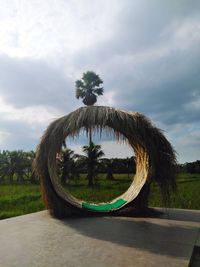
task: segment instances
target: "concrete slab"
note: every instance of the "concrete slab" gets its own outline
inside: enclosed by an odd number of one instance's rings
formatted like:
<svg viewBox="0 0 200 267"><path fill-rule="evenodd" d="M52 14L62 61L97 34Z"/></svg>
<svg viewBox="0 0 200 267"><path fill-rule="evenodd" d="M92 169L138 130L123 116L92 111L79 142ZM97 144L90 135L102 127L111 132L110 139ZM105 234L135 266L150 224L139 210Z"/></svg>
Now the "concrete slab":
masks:
<svg viewBox="0 0 200 267"><path fill-rule="evenodd" d="M109 267L144 266L152 267L157 266L184 267L188 266L194 245L197 240L200 224L200 211L178 210L167 209L161 218L106 217L70 219L63 221L50 217L47 211L40 212L8 219L0 221L0 267L66 267Z"/></svg>

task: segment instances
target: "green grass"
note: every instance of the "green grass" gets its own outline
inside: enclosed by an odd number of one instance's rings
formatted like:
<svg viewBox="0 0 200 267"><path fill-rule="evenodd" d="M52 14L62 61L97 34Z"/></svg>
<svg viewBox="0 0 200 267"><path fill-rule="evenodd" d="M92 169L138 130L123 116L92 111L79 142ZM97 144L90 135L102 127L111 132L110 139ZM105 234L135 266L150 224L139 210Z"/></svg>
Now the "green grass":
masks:
<svg viewBox="0 0 200 267"><path fill-rule="evenodd" d="M29 185L25 184L17 185L19 184L16 184L12 185L0 185L0 219L2 219L17 216L26 214L42 210L44 209L44 205L42 201L41 196L38 185Z"/></svg>
<svg viewBox="0 0 200 267"><path fill-rule="evenodd" d="M131 183L131 179L130 177L129 179L127 174L116 174L114 175L115 179L114 181L106 180L105 178L106 174L103 174L99 175L95 182L94 186L92 188L87 186L88 182L84 175L81 175L81 178L77 181L79 182L71 181L66 187L66 191L70 193L74 196L79 199L82 199L86 201L90 201L95 203L102 202L106 202L111 200L118 196L127 190Z"/></svg>
<svg viewBox="0 0 200 267"><path fill-rule="evenodd" d="M44 209L44 206L41 197L38 185L24 184L19 185L15 184L11 185L0 185L0 219L8 218L33 212L39 211ZM115 174L115 181L108 181L105 179L105 175L100 175L93 188L87 188L87 181L83 174L79 181L71 181L66 190L76 197L89 202L106 202L125 192L130 185L131 181L126 174ZM200 174L188 174L182 173L177 176L178 189L177 193L172 196L172 203L167 207L187 209L200 209ZM159 207L164 205L162 201L158 186L153 183L152 185L150 199L150 206L154 206Z"/></svg>
<svg viewBox="0 0 200 267"><path fill-rule="evenodd" d="M185 209L200 209L200 174L196 174L180 173L177 178L177 191L172 197L171 203L167 205L167 207ZM150 206L159 207L164 205L162 201L158 186L156 184L152 184L150 199Z"/></svg>

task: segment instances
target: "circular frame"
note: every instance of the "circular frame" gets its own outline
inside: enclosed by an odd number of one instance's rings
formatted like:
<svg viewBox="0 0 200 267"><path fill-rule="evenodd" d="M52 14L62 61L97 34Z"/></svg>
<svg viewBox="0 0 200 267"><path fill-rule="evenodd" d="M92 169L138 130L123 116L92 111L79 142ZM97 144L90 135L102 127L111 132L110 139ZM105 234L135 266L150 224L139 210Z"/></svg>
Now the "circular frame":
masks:
<svg viewBox="0 0 200 267"><path fill-rule="evenodd" d="M150 121L142 114L135 112L127 112L109 107L99 106L89 106L80 108L63 117L62 117L51 123L44 134L40 143L37 149L36 158L34 164L35 173L39 176L41 182L43 195L47 208L49 208L51 213L57 217L65 217L72 214L104 213L113 212L117 210L121 210L128 206L135 206L137 210L144 208L148 205L149 185L154 177L158 182L162 181L160 184L165 196L169 195L170 188L174 186L174 168L176 159L173 149L170 144L159 129L152 125ZM136 160L136 173L132 183L126 192L109 203L91 204L77 199L65 192L58 180L57 173L57 168L56 155L60 152L63 142L66 138L78 136L81 130L85 130L88 133L90 129L100 132L104 129L113 133L116 138L127 142L134 149ZM166 182L166 179L160 178L164 173L170 182Z"/></svg>

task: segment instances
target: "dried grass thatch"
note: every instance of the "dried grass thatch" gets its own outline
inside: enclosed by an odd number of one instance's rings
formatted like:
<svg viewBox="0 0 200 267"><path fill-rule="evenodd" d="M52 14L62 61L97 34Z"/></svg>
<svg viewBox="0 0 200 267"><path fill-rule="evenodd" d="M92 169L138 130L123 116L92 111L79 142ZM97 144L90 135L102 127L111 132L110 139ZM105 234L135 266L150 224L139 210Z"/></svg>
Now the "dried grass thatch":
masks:
<svg viewBox="0 0 200 267"><path fill-rule="evenodd" d="M89 106L80 108L71 113L52 122L45 132L37 149L36 158L34 162L34 168L36 173L40 179L42 188L43 196L46 206L55 217L64 217L75 214L89 214L95 212L84 210L81 205L81 202L65 192L59 183L56 171L56 156L60 151L62 146L63 140L68 137L74 137L79 135L80 131L85 130L88 134L90 127L94 131L101 133L104 128L118 139L129 143L135 152L137 167L133 182L127 191L121 196L111 202L112 203L119 199L125 199L126 203L115 210L119 209L122 210L129 205L137 209L142 209L146 208L148 204L149 188L150 183L153 179L159 184L164 200L168 200L170 196L170 192L174 190L176 186L175 179L175 172L176 160L175 153L171 145L160 130L151 124L151 122L143 115L139 113L127 112L109 107L99 106ZM114 209L107 211L111 213Z"/></svg>

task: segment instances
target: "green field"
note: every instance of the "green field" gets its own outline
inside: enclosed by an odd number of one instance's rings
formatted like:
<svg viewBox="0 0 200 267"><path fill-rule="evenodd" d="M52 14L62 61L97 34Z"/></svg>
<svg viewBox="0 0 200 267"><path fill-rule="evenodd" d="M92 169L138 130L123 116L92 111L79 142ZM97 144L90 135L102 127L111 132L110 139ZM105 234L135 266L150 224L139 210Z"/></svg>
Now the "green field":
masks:
<svg viewBox="0 0 200 267"><path fill-rule="evenodd" d="M0 185L0 219L2 219L16 216L30 213L42 210L44 209L44 206L42 201L40 192L39 187L39 185L26 184L22 184L20 185L17 184L13 185Z"/></svg>
<svg viewBox="0 0 200 267"><path fill-rule="evenodd" d="M84 199L85 201L98 202L104 202L109 201L118 196L127 190L131 183L131 174L129 179L127 174L115 174L114 176L115 180L114 181L106 180L106 175L104 174L99 174L97 179L96 179L94 183L94 187L91 188L87 186L88 182L86 178L86 175L81 175L81 178L76 182L77 181L72 181L67 185L66 190L66 191L71 193L74 196L80 199Z"/></svg>
<svg viewBox="0 0 200 267"><path fill-rule="evenodd" d="M173 196L172 194L172 198L171 203L166 207L185 209L200 209L200 174L196 174L180 173L177 177L177 191ZM162 200L161 201L161 196L157 185L153 184L152 185L150 199L150 204L151 206L156 207L164 206Z"/></svg>
<svg viewBox="0 0 200 267"><path fill-rule="evenodd" d="M38 185L24 184L14 184L12 185L0 185L0 219L2 219L34 212L45 209L41 197ZM71 181L67 190L71 192L76 197L87 201L98 202L108 201L124 192L129 186L131 181L128 179L127 174L119 174L115 176L115 181L106 181L104 175L101 175L96 181L94 188L87 188L87 180L83 177L77 181ZM178 190L176 194L172 196L172 201L169 207L188 209L200 209L200 174L190 174L180 173L177 178ZM163 206L163 205L157 184L152 184L150 200L150 206Z"/></svg>

